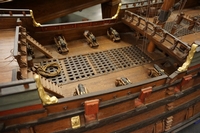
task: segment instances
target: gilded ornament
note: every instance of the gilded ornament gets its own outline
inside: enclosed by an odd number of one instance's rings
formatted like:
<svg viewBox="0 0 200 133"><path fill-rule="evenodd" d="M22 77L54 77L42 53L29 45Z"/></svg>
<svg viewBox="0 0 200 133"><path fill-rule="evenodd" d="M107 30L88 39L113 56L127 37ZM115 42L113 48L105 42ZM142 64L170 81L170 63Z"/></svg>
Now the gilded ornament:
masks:
<svg viewBox="0 0 200 133"><path fill-rule="evenodd" d="M194 54L196 51L198 45L196 44L192 44L191 49L189 52L189 53L185 62L182 66L178 68L178 71L181 72L186 71L188 68L190 64L192 59L193 59Z"/></svg>

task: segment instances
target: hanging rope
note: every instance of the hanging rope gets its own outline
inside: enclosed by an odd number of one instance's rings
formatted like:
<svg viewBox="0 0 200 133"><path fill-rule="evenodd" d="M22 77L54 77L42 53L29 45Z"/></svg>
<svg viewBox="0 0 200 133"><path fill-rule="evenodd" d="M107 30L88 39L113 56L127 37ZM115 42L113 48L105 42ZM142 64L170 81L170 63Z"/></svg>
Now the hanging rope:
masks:
<svg viewBox="0 0 200 133"><path fill-rule="evenodd" d="M42 66L38 66L37 70L36 70L38 74L39 74L45 77L54 77L60 74L61 70L60 65L57 63L49 63L49 64ZM48 67L53 67L58 69L53 72L47 72L47 68L50 68Z"/></svg>

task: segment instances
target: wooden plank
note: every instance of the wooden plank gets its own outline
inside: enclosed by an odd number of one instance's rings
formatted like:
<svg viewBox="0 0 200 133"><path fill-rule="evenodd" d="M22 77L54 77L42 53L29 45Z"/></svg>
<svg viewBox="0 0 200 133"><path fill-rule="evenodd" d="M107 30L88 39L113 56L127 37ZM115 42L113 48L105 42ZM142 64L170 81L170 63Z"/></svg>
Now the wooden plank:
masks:
<svg viewBox="0 0 200 133"><path fill-rule="evenodd" d="M175 96L171 96L165 99L160 100L147 105L147 108L144 109L139 111L133 110L132 110L129 112L125 112L123 113L112 117L106 118L99 120L99 122L98 126L96 125L91 126L86 128L85 126L82 127L78 129L71 131L73 130L68 130L66 131L73 132L80 131L80 132L99 127L106 125L108 125L108 123L113 123L113 121L117 122L125 119L130 118L130 116L136 116L140 119L139 114L147 112L154 109L171 102L177 99L182 98L188 95L190 95L197 89L199 89L199 86L197 86L190 90L185 90L185 92L183 94L178 97L174 95ZM200 98L198 97L196 98L195 98L189 102L187 102L178 107L173 109L174 110L166 111L168 112L156 116L157 119L152 118L145 120L147 121L140 122L136 124L133 126L134 128L131 127L131 131L133 129L139 129L134 127L138 127L137 126L141 128L142 127L155 122L155 121L160 120L169 116L170 116L176 112L178 112L196 103L196 102L200 102ZM59 121L60 119L64 118L64 119L68 117L78 115L85 112L84 111L84 110L79 109L76 114L73 109L71 112L60 113L62 114L60 116L56 115L52 115L48 117L45 119L38 121L38 122L28 123L22 126L29 126L27 125L32 124L34 125L37 123L37 124L41 124L45 126L45 123L52 122L52 124L55 122ZM12 126L8 128L9 130L13 128L17 128L16 126ZM121 105L123 106L123 102ZM112 106L108 106L111 107L112 109ZM142 124L146 123L145 124L145 125ZM112 103L115 104L117 103ZM164 109L165 111L165 106ZM56 126L55 124L54 126ZM110 127L112 127L111 125ZM100 105L101 107L101 104ZM100 109L101 111L101 108Z"/></svg>
<svg viewBox="0 0 200 133"><path fill-rule="evenodd" d="M5 110L0 111L0 116L3 116L4 117L8 115L13 115L25 112L33 111L34 110L35 111L43 108L43 105L40 103L41 104L35 103L32 105L20 107L15 107L17 108L14 107L13 109Z"/></svg>
<svg viewBox="0 0 200 133"><path fill-rule="evenodd" d="M14 81L8 83L4 83L0 84L0 88L4 88L11 87L19 85L30 84L28 83L33 83L36 81L33 79L26 79L22 80Z"/></svg>

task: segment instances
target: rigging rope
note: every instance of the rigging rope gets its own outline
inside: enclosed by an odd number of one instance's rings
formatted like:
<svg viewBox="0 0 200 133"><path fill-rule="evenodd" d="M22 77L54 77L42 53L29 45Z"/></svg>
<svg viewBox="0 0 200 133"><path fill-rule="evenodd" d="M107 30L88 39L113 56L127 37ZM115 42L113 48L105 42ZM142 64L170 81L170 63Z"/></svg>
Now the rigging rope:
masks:
<svg viewBox="0 0 200 133"><path fill-rule="evenodd" d="M61 70L60 65L57 63L53 63L55 62L51 63L50 63L46 65L42 66L38 66L37 71L37 73L45 77L54 77L60 74ZM47 72L47 68L50 68L48 67L53 67L58 69L53 72Z"/></svg>

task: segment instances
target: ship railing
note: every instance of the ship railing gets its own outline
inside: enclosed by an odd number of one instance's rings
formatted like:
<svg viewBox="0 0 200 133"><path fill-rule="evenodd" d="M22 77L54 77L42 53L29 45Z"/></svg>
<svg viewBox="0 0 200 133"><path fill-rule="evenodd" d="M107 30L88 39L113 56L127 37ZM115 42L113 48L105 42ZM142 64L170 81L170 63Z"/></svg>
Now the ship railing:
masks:
<svg viewBox="0 0 200 133"><path fill-rule="evenodd" d="M16 117L29 115L38 113L42 113L45 111L43 107L43 105L39 96L37 87L34 79L25 79L23 80L19 80L6 83L1 83L0 86L0 120L4 120L10 118L14 118Z"/></svg>
<svg viewBox="0 0 200 133"><path fill-rule="evenodd" d="M170 87L176 86L181 84L183 80L183 77L187 75L187 73L185 72L181 72L175 71L175 72L168 77L168 76L164 74L160 76L152 78L136 83L118 87L97 92L90 93L83 95L78 95L78 96L62 98L58 99L58 103L57 103L50 105L46 105L45 107L48 111L51 114L61 112L65 109L69 110L73 110L77 108L80 108L86 100L91 99L99 99L101 103L105 103L114 100L112 99L119 100L124 98L122 97L126 97L132 99L137 99L138 97L141 93L142 89L150 87L152 88L152 94L158 95L156 94L158 93L153 93L160 91L160 97L159 99L156 95L156 99L152 99L146 102L145 104L146 104L160 100L166 97L168 97L168 95L166 95L166 91L170 90ZM197 76L197 74L192 74L192 80L188 82L193 82ZM183 87L178 89L183 90L193 86L182 86ZM103 106L99 106L101 107L99 108L108 106L110 105L107 105ZM192 85L194 86L200 83L196 83ZM134 97L128 97L132 95ZM112 101L111 104L113 104Z"/></svg>
<svg viewBox="0 0 200 133"><path fill-rule="evenodd" d="M0 8L0 21L4 22L5 23L1 23L0 28L0 29L15 28L17 24L18 25L22 25L26 27L30 27L31 31L33 26L33 21L31 13L29 9L8 9Z"/></svg>
<svg viewBox="0 0 200 133"><path fill-rule="evenodd" d="M182 41L165 30L161 27L155 24L140 16L127 10L126 10L123 18L121 19L126 21L127 24L127 21L129 25L135 27L138 31L152 40L159 46L164 47L168 53L172 55L176 55L181 62L181 60L183 61L187 56L189 52L191 47L186 43Z"/></svg>
<svg viewBox="0 0 200 133"><path fill-rule="evenodd" d="M24 89L20 90L16 88L16 92L21 91L23 92L24 91L27 89L29 89L29 85L36 82L35 81L34 79L23 79L25 80L20 80L14 81L7 83L1 83L0 86L0 90L3 89L10 89L10 87L14 87L19 86L22 88ZM5 92L0 92L2 93L0 95L4 95L9 94L10 94L9 90L7 94L6 91L5 94L4 93Z"/></svg>
<svg viewBox="0 0 200 133"><path fill-rule="evenodd" d="M164 84L160 86L153 86L155 82L153 81L159 81L166 78L168 76L164 75L158 77L153 80L151 79L147 81L152 84L145 84L146 82L140 83L134 86L130 84L126 86L117 87L112 89L105 90L101 92L96 92L83 95L73 96L75 97L65 98L59 99L59 103L44 106L46 113L42 118L36 118L39 120L33 120L20 125L19 124L15 124L7 126L5 130L8 131L15 129L35 126L64 119L66 121L70 123L72 119L77 116L84 118L85 113L86 109L84 109L84 105L87 100L94 100L99 99L100 103L96 106L89 109L98 109L97 113L100 113L106 110L108 111L113 109L114 106L117 110L118 107L127 107L123 105L131 106L131 108L126 108L125 111L119 112L119 111L110 113L104 116L100 115L99 114L93 122L96 124L92 124L88 126L97 128L97 126L101 127L106 124L115 121L115 122L130 118L137 115L157 108L163 106L163 112L159 113L169 112L171 114L174 109L177 114L180 105L175 106L169 104L175 101L181 98L187 98L187 96L200 89L199 83L191 84L190 83L179 92L176 92L173 90L174 86L180 85L181 81L176 79L174 83L168 84ZM144 96L145 100L143 105L138 107L136 102L138 98L142 98L141 93L143 91L134 92L134 90L144 89L147 85L152 86L152 91L148 96ZM85 130L88 125L88 121L83 121L84 126L76 129L83 129ZM71 131L71 124L67 124L70 126L65 127L66 131ZM192 105L187 103L182 104L185 108L189 107L185 105ZM192 102L196 102L196 98ZM197 76L192 78L199 78ZM179 80L182 76L178 78ZM129 90L132 89L132 92ZM74 129L72 130L79 131ZM165 116L163 119L167 117ZM198 100L199 102L199 97Z"/></svg>
<svg viewBox="0 0 200 133"><path fill-rule="evenodd" d="M117 19L113 19L109 18L107 19L99 20L89 21L73 22L66 23L56 24L49 24L41 25L40 27L36 27L35 30L36 32L43 31L50 31L55 30L53 31L58 30L71 29L80 28L90 26L97 26L111 24L117 22Z"/></svg>
<svg viewBox="0 0 200 133"><path fill-rule="evenodd" d="M105 102L111 100L113 100L113 98L117 99L125 96L125 97L129 95L130 94L132 94L137 97L141 91L141 89L146 88L151 86L153 89L153 91L156 91L156 88L158 88L165 84L167 81L168 76L164 74L163 75L149 79L148 79L144 81L124 86L117 87L101 91L92 93L90 93L83 95L78 95L78 96L62 98L58 99L58 103L57 103L50 105L45 106L45 108L47 108L50 114L51 113L61 112L63 111L63 107L67 105L67 110L76 109L74 108L79 108L82 102L83 104L85 100L92 99L100 99L101 102ZM56 105L56 110L54 109L55 107Z"/></svg>
<svg viewBox="0 0 200 133"><path fill-rule="evenodd" d="M27 49L26 34L26 29L20 26L17 26L16 29L15 34L14 47L13 54L18 63L20 68L21 76L20 78L25 79L27 78L27 70L28 66L27 55Z"/></svg>
<svg viewBox="0 0 200 133"><path fill-rule="evenodd" d="M30 14L30 10L28 9L8 9L0 8L0 17L30 17L31 15Z"/></svg>
<svg viewBox="0 0 200 133"><path fill-rule="evenodd" d="M122 3L121 9L126 9L130 8L143 7L148 6L148 0L142 0L144 1L130 2L126 3ZM150 3L151 6L157 4L159 4L163 3L163 0L151 0Z"/></svg>
<svg viewBox="0 0 200 133"><path fill-rule="evenodd" d="M183 14L185 13L179 13L181 14L177 15L177 19L178 18L176 22L177 25L181 23L183 23L183 24L188 26L188 30L193 30L198 32L199 30L200 32L200 28L198 27L200 27L200 23L199 16L194 16L192 17L188 15Z"/></svg>

